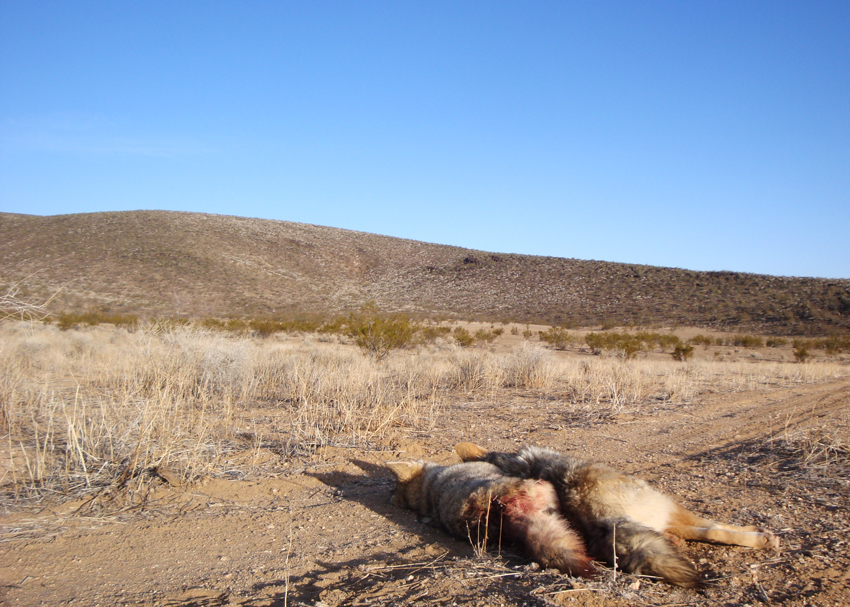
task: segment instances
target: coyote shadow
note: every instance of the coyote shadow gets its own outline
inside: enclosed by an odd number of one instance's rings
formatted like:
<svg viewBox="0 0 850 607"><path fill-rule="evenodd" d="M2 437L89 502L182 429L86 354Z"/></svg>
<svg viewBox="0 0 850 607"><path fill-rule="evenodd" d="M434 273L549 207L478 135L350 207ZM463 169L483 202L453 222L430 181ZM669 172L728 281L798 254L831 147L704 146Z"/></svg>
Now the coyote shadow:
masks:
<svg viewBox="0 0 850 607"><path fill-rule="evenodd" d="M450 536L447 532L421 521L414 512L390 504L395 478L385 467L360 460L349 460L365 473L359 474L335 470L327 472L304 472L333 490L334 498L340 502L355 502L414 537L409 546L396 550L370 550L364 547L362 556L344 561L316 560L310 571L284 579L270 580L254 586L252 590L265 598L256 598L240 604L246 607L254 606L275 607L287 604L313 604L319 601L340 605L376 600L404 603L415 602L422 589L419 584L410 584L410 577L454 561L454 557L463 558L471 557L474 553L471 545ZM438 551L427 550L427 554L423 555L423 547L435 545L439 547Z"/></svg>
<svg viewBox="0 0 850 607"><path fill-rule="evenodd" d="M360 475L339 471L304 473L334 489L334 496L341 501L349 501L358 503L374 513L412 534L418 536L423 544L438 544L450 552L451 556L467 557L473 554L472 547L466 543L450 536L446 531L425 522L412 511L400 508L391 504L392 493L395 485L395 479L390 471L383 466L360 460L354 459L349 461L365 473Z"/></svg>

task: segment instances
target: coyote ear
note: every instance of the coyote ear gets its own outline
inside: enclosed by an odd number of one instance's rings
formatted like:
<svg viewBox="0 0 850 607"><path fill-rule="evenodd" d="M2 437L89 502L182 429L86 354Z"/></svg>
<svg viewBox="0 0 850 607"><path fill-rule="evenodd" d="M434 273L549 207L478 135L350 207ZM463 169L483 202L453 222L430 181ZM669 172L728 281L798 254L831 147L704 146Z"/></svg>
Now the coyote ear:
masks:
<svg viewBox="0 0 850 607"><path fill-rule="evenodd" d="M467 442L463 442L456 445L454 449L457 454L463 462L475 461L483 459L488 454L487 450L475 444Z"/></svg>
<svg viewBox="0 0 850 607"><path fill-rule="evenodd" d="M401 484L402 483L408 482L420 474L424 467L424 462L393 462L386 465L391 470Z"/></svg>

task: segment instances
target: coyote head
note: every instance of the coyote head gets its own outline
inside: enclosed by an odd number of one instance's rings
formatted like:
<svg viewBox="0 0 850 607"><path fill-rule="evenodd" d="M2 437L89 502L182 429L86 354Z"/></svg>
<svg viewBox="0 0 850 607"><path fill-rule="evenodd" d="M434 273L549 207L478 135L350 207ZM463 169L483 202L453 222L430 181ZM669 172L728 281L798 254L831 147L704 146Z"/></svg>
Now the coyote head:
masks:
<svg viewBox="0 0 850 607"><path fill-rule="evenodd" d="M396 478L397 482L392 501L393 505L400 507L418 511L422 500L422 492L423 474L426 466L425 462L419 461L415 462L395 462L386 465L392 471Z"/></svg>

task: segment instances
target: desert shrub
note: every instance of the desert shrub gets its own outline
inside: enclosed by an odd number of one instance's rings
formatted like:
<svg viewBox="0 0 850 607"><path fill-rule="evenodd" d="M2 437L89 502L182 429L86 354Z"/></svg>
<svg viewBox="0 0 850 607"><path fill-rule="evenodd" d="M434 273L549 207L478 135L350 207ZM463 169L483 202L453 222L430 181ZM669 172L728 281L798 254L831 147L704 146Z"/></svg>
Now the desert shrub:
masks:
<svg viewBox="0 0 850 607"><path fill-rule="evenodd" d="M565 413L596 421L630 406L640 407L659 398L685 398L706 388L749 390L762 386L774 390L777 383L813 382L848 375L847 365L834 363L729 364L716 361L679 365L670 360L620 362L608 359L562 359L535 343L523 343L509 354L455 347L423 349L410 356L397 356L381 362L360 353L352 344L322 343L317 340L262 340L246 335L225 335L166 318L162 323L144 323L133 332L105 325L64 331L53 325L0 322L0 431L7 446L0 499L43 499L49 496L91 494L103 487L142 486L153 470L166 467L185 480L211 475L253 474L253 464L232 464L230 454L246 452L245 429L251 429L250 451L264 449L285 457L312 453L322 445L367 446L400 432L430 430L445 403L458 400L451 390L489 391L502 389L543 391L564 400Z"/></svg>
<svg viewBox="0 0 850 607"><path fill-rule="evenodd" d="M669 347L675 347L681 345L681 341L676 335L643 332L629 333L605 332L607 333L590 333L585 336L585 341L595 354L599 354L604 350L610 350L617 351L620 357L626 359L634 358L640 351L649 351L656 347L664 348Z"/></svg>
<svg viewBox="0 0 850 607"><path fill-rule="evenodd" d="M833 335L828 337L817 340L818 347L824 349L827 355L836 355L850 350L850 336L842 335Z"/></svg>
<svg viewBox="0 0 850 607"><path fill-rule="evenodd" d="M554 383L557 373L551 353L539 345L525 342L501 360L501 367L504 373L503 385L507 387L514 387L544 389L550 388Z"/></svg>
<svg viewBox="0 0 850 607"><path fill-rule="evenodd" d="M445 337L451 333L451 329L443 326L428 326L424 327L421 327L418 334L418 342L423 344L434 343L438 338Z"/></svg>
<svg viewBox="0 0 850 607"><path fill-rule="evenodd" d="M406 316L399 313L387 315L381 315L373 304L368 304L361 309L360 313L350 315L345 324L345 332L364 352L378 360L385 358L392 350L410 347L414 343L414 339L418 331L418 326Z"/></svg>
<svg viewBox="0 0 850 607"><path fill-rule="evenodd" d="M806 362L810 357L810 353L807 342L804 340L795 340L793 353L796 361L800 363Z"/></svg>
<svg viewBox="0 0 850 607"><path fill-rule="evenodd" d="M480 329L475 332L474 337L476 342L492 343L496 339L497 335L494 331L482 329Z"/></svg>
<svg viewBox="0 0 850 607"><path fill-rule="evenodd" d="M712 345L716 342L712 337L699 334L687 340L691 345L701 345L707 347Z"/></svg>
<svg viewBox="0 0 850 607"><path fill-rule="evenodd" d="M651 333L640 331L635 336L650 348L657 347L662 349L675 347L681 344L681 341L679 337L673 334L667 333Z"/></svg>
<svg viewBox="0 0 850 607"><path fill-rule="evenodd" d="M572 335L563 327L555 326L556 327L551 327L546 331L539 332L539 336L540 340L547 343L556 349L563 350L573 343L574 339Z"/></svg>
<svg viewBox="0 0 850 607"><path fill-rule="evenodd" d="M339 316L322 324L317 330L319 333L340 334L340 335L345 334L345 330L347 325L347 317Z"/></svg>
<svg viewBox="0 0 850 607"><path fill-rule="evenodd" d="M248 322L248 327L256 335L264 338L282 330L281 323L272 320L264 319L253 319Z"/></svg>
<svg viewBox="0 0 850 607"><path fill-rule="evenodd" d="M826 354L831 356L850 351L850 337L842 335L833 335L825 338L799 339L795 339L793 343L795 347L803 347L809 350L824 350Z"/></svg>
<svg viewBox="0 0 850 607"><path fill-rule="evenodd" d="M248 324L245 320L236 318L230 318L225 321L224 326L224 330L235 333L240 334L247 332L248 328Z"/></svg>
<svg viewBox="0 0 850 607"><path fill-rule="evenodd" d="M689 359L693 356L694 346L687 344L681 343L676 345L671 354L673 359L679 361L685 361Z"/></svg>
<svg viewBox="0 0 850 607"><path fill-rule="evenodd" d="M484 350L471 350L459 348L452 353L451 360L452 366L448 376L447 388L454 390L472 391L483 390L495 390L504 383L504 371L493 356Z"/></svg>
<svg viewBox="0 0 850 607"><path fill-rule="evenodd" d="M207 317L209 318L204 318L197 321L197 324L200 328L212 331L225 331L225 322L219 318Z"/></svg>
<svg viewBox="0 0 850 607"><path fill-rule="evenodd" d="M475 342L475 337L466 329L462 327L456 327L452 332L452 336L456 344L462 347L468 347L472 346Z"/></svg>
<svg viewBox="0 0 850 607"><path fill-rule="evenodd" d="M132 328L138 324L139 320L138 316L134 315L111 314L98 311L90 311L81 313L63 313L58 315L56 321L58 327L62 330L67 330L81 325L88 326L96 326L100 324L110 324L121 327Z"/></svg>
<svg viewBox="0 0 850 607"><path fill-rule="evenodd" d="M787 340L783 338L779 337L773 337L767 339L765 343L767 347L776 348L781 347L787 344Z"/></svg>
<svg viewBox="0 0 850 607"><path fill-rule="evenodd" d="M733 336L731 339L731 344L738 347L753 348L764 346L764 340L760 336L739 334Z"/></svg>

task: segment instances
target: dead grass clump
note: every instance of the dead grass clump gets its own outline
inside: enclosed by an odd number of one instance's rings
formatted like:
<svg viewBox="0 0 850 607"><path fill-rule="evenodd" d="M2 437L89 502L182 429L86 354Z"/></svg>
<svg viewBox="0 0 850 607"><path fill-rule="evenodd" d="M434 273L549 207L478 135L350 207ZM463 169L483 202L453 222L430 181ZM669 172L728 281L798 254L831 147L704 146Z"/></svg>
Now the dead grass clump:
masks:
<svg viewBox="0 0 850 607"><path fill-rule="evenodd" d="M538 344L523 342L509 354L501 358L500 364L504 374L503 386L536 389L550 392L554 390L558 376L558 370L552 353Z"/></svg>
<svg viewBox="0 0 850 607"><path fill-rule="evenodd" d="M7 322L0 325L0 485L7 498L39 498L53 494L75 494L143 478L149 471L167 469L183 481L203 475L230 475L234 453L260 449L286 457L327 445L370 446L405 431L431 429L444 404L462 394L494 394L500 390L529 390L564 399L583 420L595 420L660 401L686 402L703 390L725 391L754 390L800 382L814 382L848 374L846 364L817 362L807 364L700 361L683 363L562 355L527 341L507 353L447 345L395 351L383 360L365 354L353 344L327 343L314 336L264 339L170 323L151 323L131 331L110 325L63 331L40 323Z"/></svg>
<svg viewBox="0 0 850 607"><path fill-rule="evenodd" d="M0 480L6 498L40 498L54 494L78 494L142 478L147 471L166 468L183 480L209 474L224 474L227 454L245 448L245 435L253 443L285 455L331 444L363 444L389 434L399 425L417 427L431 423L440 405L435 383L440 378L413 363L388 368L346 346L308 342L292 344L225 335L186 327L153 325L132 332L112 327L62 331L48 325L0 324L0 388L3 441ZM264 419L264 428L257 429L258 418Z"/></svg>
<svg viewBox="0 0 850 607"><path fill-rule="evenodd" d="M491 353L479 350L468 350L461 347L451 348L449 356L452 364L451 370L448 376L447 386L448 390L456 390L468 392L475 391L494 391L503 385L505 381L505 373L495 356Z"/></svg>
<svg viewBox="0 0 850 607"><path fill-rule="evenodd" d="M634 405L646 399L651 389L651 376L645 372L645 365L636 364L632 361L625 364L614 360L598 359L591 362L585 362L568 367L567 382L573 403L584 405L589 408L588 414L593 417L604 416L620 412L628 405Z"/></svg>
<svg viewBox="0 0 850 607"><path fill-rule="evenodd" d="M803 468L836 468L846 469L850 468L850 445L829 429L822 427L792 432L786 432L781 438L779 443L783 449L795 457Z"/></svg>

